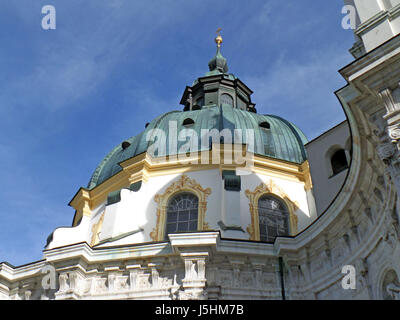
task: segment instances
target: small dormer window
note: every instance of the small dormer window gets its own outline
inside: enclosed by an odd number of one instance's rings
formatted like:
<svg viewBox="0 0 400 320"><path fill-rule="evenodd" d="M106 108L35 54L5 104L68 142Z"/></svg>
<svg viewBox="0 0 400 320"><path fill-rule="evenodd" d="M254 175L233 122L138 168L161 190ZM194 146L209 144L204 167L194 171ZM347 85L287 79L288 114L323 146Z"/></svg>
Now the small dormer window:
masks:
<svg viewBox="0 0 400 320"><path fill-rule="evenodd" d="M259 125L261 128L269 130L270 128L270 123L265 121L266 122L261 122Z"/></svg>
<svg viewBox="0 0 400 320"><path fill-rule="evenodd" d="M183 126L189 126L194 124L194 120L190 118L186 118L183 122Z"/></svg>

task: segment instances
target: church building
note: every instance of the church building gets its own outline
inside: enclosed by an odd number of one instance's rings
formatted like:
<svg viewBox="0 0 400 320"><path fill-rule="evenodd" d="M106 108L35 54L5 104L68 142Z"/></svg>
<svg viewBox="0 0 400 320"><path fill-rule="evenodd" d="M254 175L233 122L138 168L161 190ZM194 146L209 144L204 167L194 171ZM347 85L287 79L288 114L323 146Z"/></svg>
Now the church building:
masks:
<svg viewBox="0 0 400 320"><path fill-rule="evenodd" d="M208 71L182 90L181 110L168 112L143 125L143 132L130 138L124 137L99 163L86 187L79 188L69 204L75 211L72 226L57 228L48 236L42 259L17 268L5 262L0 264L0 299L26 300L43 299L161 299L184 300L267 299L400 299L400 205L398 196L400 191L400 0L345 0L346 4L356 9L355 45L350 50L355 60L339 71L348 84L335 92L348 119L309 142L299 127L280 116L259 114L252 98L253 91L228 69L228 61L223 55L221 34L216 37L216 53L208 64Z"/></svg>

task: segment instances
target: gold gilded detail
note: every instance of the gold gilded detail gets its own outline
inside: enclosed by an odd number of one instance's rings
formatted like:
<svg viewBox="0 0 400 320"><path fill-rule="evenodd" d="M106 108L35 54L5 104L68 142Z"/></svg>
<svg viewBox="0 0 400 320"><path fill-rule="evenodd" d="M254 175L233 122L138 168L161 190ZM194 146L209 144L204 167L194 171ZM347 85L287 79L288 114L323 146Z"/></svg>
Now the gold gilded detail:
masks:
<svg viewBox="0 0 400 320"><path fill-rule="evenodd" d="M220 47L222 42L223 42L223 39L221 35L220 34L220 33L222 29L220 28L218 28L216 32L217 33L217 37L215 38L215 42L216 42L218 47Z"/></svg>
<svg viewBox="0 0 400 320"><path fill-rule="evenodd" d="M251 216L251 223L246 230L250 236L250 240L254 240L259 241L260 237L259 220L258 203L259 199L264 195L268 195L269 194L277 197L284 201L289 211L289 221L290 229L289 231L291 235L295 235L297 233L298 225L298 218L295 212L299 209L299 205L296 201L292 201L286 193L276 184L271 180L266 183L262 183L253 191L246 189L245 194L249 200L249 209Z"/></svg>
<svg viewBox="0 0 400 320"><path fill-rule="evenodd" d="M101 232L101 230L104 219L105 212L103 212L97 223L95 223L92 227L92 234L90 246L93 246L99 242L99 235Z"/></svg>

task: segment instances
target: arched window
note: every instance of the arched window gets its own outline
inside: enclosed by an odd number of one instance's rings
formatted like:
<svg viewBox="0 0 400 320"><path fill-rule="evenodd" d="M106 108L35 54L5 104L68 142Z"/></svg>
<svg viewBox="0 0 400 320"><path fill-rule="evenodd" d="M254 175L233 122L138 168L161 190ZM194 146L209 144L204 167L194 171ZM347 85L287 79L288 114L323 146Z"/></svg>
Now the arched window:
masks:
<svg viewBox="0 0 400 320"><path fill-rule="evenodd" d="M258 202L259 223L260 237L260 241L273 242L277 236L284 236L289 234L289 213L287 208L285 204L280 200L272 196L266 195L260 198Z"/></svg>
<svg viewBox="0 0 400 320"><path fill-rule="evenodd" d="M166 226L165 238L168 239L168 233L182 232L197 231L198 225L198 200L197 196L187 192L183 192L175 196L169 201L167 209Z"/></svg>
<svg viewBox="0 0 400 320"><path fill-rule="evenodd" d="M231 96L228 94L222 94L221 97L221 105L229 105L233 107L233 100L232 96Z"/></svg>
<svg viewBox="0 0 400 320"><path fill-rule="evenodd" d="M333 175L335 175L348 168L348 164L345 152L343 149L340 149L333 154L331 158L331 163Z"/></svg>

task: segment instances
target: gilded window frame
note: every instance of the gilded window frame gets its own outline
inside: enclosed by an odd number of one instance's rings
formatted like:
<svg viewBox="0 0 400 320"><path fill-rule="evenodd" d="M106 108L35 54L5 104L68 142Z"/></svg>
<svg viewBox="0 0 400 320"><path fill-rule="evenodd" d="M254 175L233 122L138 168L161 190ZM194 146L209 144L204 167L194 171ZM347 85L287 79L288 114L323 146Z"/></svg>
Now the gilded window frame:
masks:
<svg viewBox="0 0 400 320"><path fill-rule="evenodd" d="M204 188L194 179L189 178L187 175L181 175L178 180L174 182L166 189L164 193L155 195L154 200L157 204L157 208L156 213L157 217L156 226L150 234L150 236L153 241L163 241L165 236L166 215L169 201L178 193L187 192L191 193L197 196L198 200L198 231L210 230L205 218L207 209L207 198L211 193L211 188Z"/></svg>
<svg viewBox="0 0 400 320"><path fill-rule="evenodd" d="M300 208L297 202L290 199L288 195L277 185L271 180L268 184L262 183L258 186L252 191L247 189L245 192L246 197L249 199L249 209L251 217L251 223L246 230L249 234L250 238L249 240L260 241L259 217L258 204L259 200L261 197L270 195L278 199L283 202L286 206L288 210L289 216L289 235L294 236L298 231L298 218L295 212Z"/></svg>

